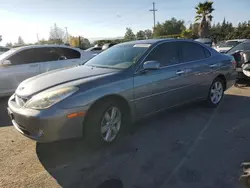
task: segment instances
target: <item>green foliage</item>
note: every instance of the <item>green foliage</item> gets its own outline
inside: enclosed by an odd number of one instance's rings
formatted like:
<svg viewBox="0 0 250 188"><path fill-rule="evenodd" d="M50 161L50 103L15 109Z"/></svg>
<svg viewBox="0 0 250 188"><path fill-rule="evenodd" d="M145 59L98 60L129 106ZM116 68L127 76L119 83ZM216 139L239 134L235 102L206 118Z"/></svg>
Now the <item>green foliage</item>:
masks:
<svg viewBox="0 0 250 188"><path fill-rule="evenodd" d="M146 30L144 30L145 36L146 39L150 39L154 37L153 36L152 30L148 29Z"/></svg>
<svg viewBox="0 0 250 188"><path fill-rule="evenodd" d="M19 35L17 43L14 45L21 46L25 45L25 44L22 38L21 39L21 35L20 37Z"/></svg>
<svg viewBox="0 0 250 188"><path fill-rule="evenodd" d="M56 23L54 23L54 25L50 28L49 39L50 41L55 42L59 42L59 43L64 40L64 38L65 34L63 29L59 27L58 27Z"/></svg>
<svg viewBox="0 0 250 188"><path fill-rule="evenodd" d="M170 19L172 20L167 20L163 23L157 23L154 29L154 37L164 36L173 35L178 35L183 31L186 29L184 23L186 23L182 20L178 20L175 18Z"/></svg>
<svg viewBox="0 0 250 188"><path fill-rule="evenodd" d="M233 27L232 23L229 22L224 19L222 23L215 24L211 26L210 31L210 37L214 39L215 41L216 42L224 40L237 39L241 39L250 38L250 21L246 22L239 23L237 27Z"/></svg>
<svg viewBox="0 0 250 188"><path fill-rule="evenodd" d="M11 42L10 43L6 43L6 47L11 48L13 45Z"/></svg>
<svg viewBox="0 0 250 188"><path fill-rule="evenodd" d="M126 28L126 32L124 38L125 41L129 41L134 40L136 39L135 35L132 30L131 28Z"/></svg>
<svg viewBox="0 0 250 188"><path fill-rule="evenodd" d="M172 38L181 38L181 34L172 34L174 35L169 35L157 36L153 38L155 38L159 39Z"/></svg>
<svg viewBox="0 0 250 188"><path fill-rule="evenodd" d="M90 43L88 39L80 36L78 37L71 36L69 41L70 45L71 46L85 50L86 49L90 47Z"/></svg>
<svg viewBox="0 0 250 188"><path fill-rule="evenodd" d="M205 1L204 3L200 3L195 7L196 11L195 23L196 22L200 21L199 31L199 35L201 38L205 38L208 37L209 33L209 25L213 18L212 13L215 9L213 7L213 2L209 1Z"/></svg>
<svg viewBox="0 0 250 188"><path fill-rule="evenodd" d="M146 39L145 32L141 30L137 32L136 35L136 39L138 40L142 40Z"/></svg>
<svg viewBox="0 0 250 188"><path fill-rule="evenodd" d="M124 42L124 39L117 39L113 40L98 40L94 42L94 46L95 45L101 46L108 43L116 44Z"/></svg>

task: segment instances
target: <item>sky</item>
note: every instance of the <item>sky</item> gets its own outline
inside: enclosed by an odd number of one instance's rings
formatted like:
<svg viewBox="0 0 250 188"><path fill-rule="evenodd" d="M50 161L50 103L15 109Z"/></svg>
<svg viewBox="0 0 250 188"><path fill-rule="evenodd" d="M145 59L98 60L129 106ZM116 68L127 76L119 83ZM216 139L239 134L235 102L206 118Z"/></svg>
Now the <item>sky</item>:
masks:
<svg viewBox="0 0 250 188"><path fill-rule="evenodd" d="M131 27L134 32L143 29L152 29L153 23L153 16L149 9L152 9L152 0L74 0L76 1L68 0L0 0L0 35L2 35L3 40L0 45L4 45L8 42L15 43L20 35L26 43L37 42L37 37L47 39L49 36L50 27L55 23L64 30L66 26L70 35L77 36L81 36L92 39L103 38L111 38L124 36L126 27ZM156 13L156 22L162 22L173 17L184 20L187 26L194 21L195 13L194 7L200 2L205 0L155 0L157 12ZM239 22L250 20L250 0L213 0L215 10L213 13L214 18L213 23L222 22L224 17L235 25Z"/></svg>

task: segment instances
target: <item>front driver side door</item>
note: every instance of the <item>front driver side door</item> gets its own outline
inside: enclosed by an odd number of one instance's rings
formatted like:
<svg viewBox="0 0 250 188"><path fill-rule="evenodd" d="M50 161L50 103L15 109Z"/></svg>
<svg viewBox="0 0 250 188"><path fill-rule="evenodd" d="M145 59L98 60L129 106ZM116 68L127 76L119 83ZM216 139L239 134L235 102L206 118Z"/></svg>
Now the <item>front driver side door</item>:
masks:
<svg viewBox="0 0 250 188"><path fill-rule="evenodd" d="M11 65L9 65L3 68L4 71L1 71L1 82L4 83L0 88L3 93L9 93L14 92L18 85L24 80L31 77L39 74L40 72L40 64L41 63L37 62L37 57L35 56L34 49L25 49L14 54L10 57L7 59L11 61Z"/></svg>
<svg viewBox="0 0 250 188"><path fill-rule="evenodd" d="M139 68L140 71L144 62L153 60L159 62L162 66L157 70L152 70L144 72L137 71L134 76L134 104L136 111L136 116L139 118L143 116L177 105L182 103L184 99L184 93L182 93L182 88L186 87L185 76L185 71L182 67L182 64L179 63L179 48L177 42L166 42L158 45L150 52L143 62Z"/></svg>

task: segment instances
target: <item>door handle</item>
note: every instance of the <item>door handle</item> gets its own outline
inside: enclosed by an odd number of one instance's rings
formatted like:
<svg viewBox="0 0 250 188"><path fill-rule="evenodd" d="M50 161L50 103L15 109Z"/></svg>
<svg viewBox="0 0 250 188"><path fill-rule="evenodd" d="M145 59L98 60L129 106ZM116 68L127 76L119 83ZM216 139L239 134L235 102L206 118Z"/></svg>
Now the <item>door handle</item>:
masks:
<svg viewBox="0 0 250 188"><path fill-rule="evenodd" d="M214 68L218 66L218 64L214 64L210 65L210 68Z"/></svg>
<svg viewBox="0 0 250 188"><path fill-rule="evenodd" d="M176 75L181 75L185 73L186 72L182 70L178 70L177 72L176 70Z"/></svg>

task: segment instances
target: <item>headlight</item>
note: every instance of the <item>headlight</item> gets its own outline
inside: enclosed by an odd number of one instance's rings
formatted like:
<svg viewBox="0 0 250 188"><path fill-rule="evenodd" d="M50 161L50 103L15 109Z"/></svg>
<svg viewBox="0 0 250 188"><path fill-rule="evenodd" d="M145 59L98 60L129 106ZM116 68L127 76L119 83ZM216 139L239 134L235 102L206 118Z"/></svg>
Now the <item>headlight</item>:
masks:
<svg viewBox="0 0 250 188"><path fill-rule="evenodd" d="M62 88L54 90L45 91L38 94L32 97L24 106L25 108L40 109L45 109L50 107L55 104L71 95L77 91L79 89L76 87L65 87L67 88Z"/></svg>

